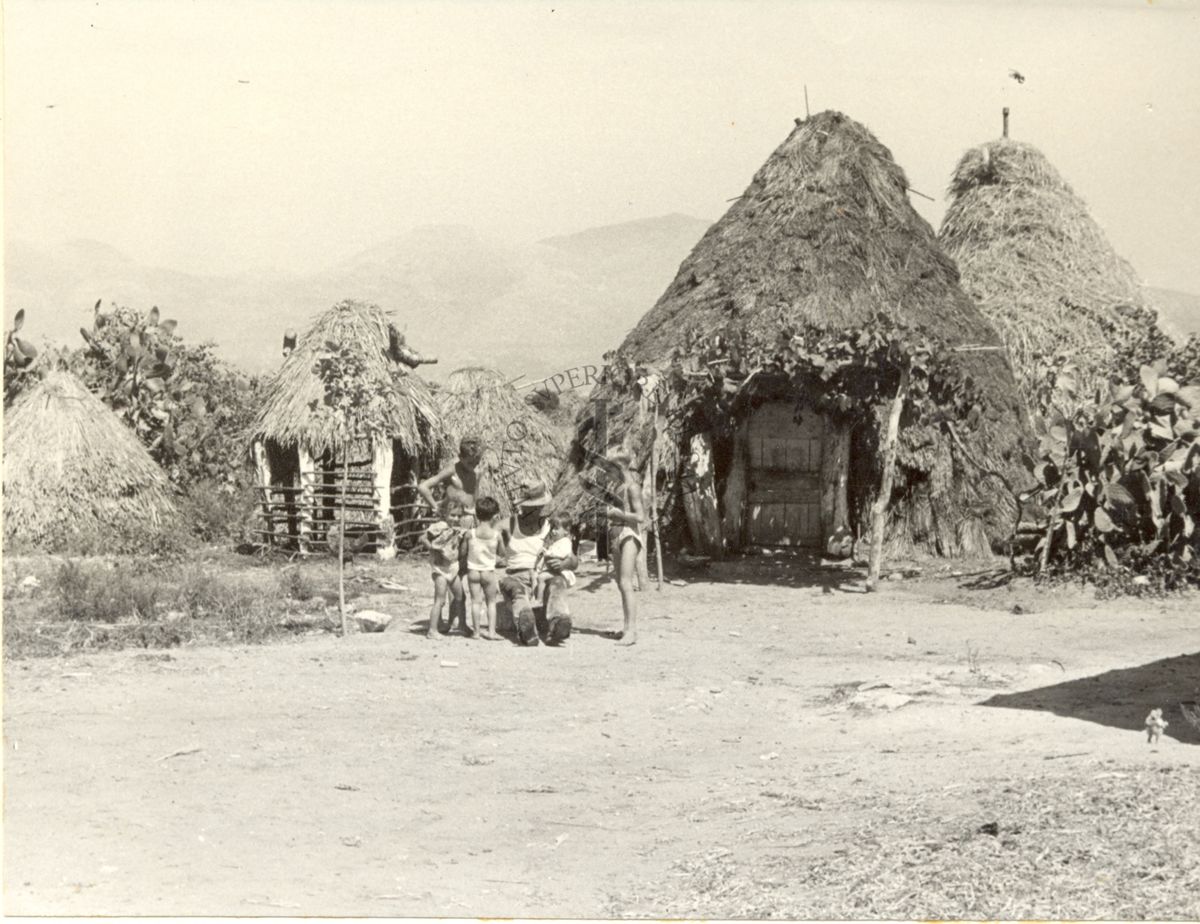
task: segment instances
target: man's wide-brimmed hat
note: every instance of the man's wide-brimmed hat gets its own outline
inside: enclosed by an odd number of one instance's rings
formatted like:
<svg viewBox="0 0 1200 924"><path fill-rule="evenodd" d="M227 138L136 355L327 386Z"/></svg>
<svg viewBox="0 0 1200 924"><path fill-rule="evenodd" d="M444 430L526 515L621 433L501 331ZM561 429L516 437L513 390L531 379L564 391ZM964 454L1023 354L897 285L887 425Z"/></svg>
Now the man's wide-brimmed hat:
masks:
<svg viewBox="0 0 1200 924"><path fill-rule="evenodd" d="M540 479L529 479L522 482L518 489L517 506L523 508L542 507L547 505L552 501L552 496L548 490L544 481Z"/></svg>

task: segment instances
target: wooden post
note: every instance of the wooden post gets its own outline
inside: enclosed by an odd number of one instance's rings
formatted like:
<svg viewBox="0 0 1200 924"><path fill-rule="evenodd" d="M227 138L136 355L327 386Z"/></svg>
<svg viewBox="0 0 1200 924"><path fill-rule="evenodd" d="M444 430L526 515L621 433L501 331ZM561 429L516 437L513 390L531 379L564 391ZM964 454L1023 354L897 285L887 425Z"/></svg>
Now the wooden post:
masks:
<svg viewBox="0 0 1200 924"><path fill-rule="evenodd" d="M350 448L348 442L343 448L343 466L340 496L339 535L338 552L338 597L339 613L341 622L342 638L346 637L348 633L347 615L345 605L345 565L346 551L345 536L346 494L349 475L349 456Z"/></svg>
<svg viewBox="0 0 1200 924"><path fill-rule="evenodd" d="M692 436L683 500L689 527L697 553L719 558L723 553L722 527L718 507L714 476L711 438L706 432Z"/></svg>
<svg viewBox="0 0 1200 924"><path fill-rule="evenodd" d="M375 521L380 533L376 553L378 558L388 560L394 558L396 553L394 541L394 523L391 512L391 482L393 463L393 444L389 435L377 434L371 439L375 514Z"/></svg>
<svg viewBox="0 0 1200 924"><path fill-rule="evenodd" d="M298 479L300 490L297 502L299 507L298 526L298 544L301 554L308 554L311 550L311 535L314 513L316 478L316 467L314 458L303 445L297 448L298 458Z"/></svg>
<svg viewBox="0 0 1200 924"><path fill-rule="evenodd" d="M261 491L261 499L263 504L264 522L264 529L270 533L268 544L272 544L274 540L274 534L273 521L269 505L271 500L270 490L271 484L271 473L269 461L263 441L259 439L255 439L252 444L252 451L256 476L256 482Z"/></svg>
<svg viewBox="0 0 1200 924"><path fill-rule="evenodd" d="M1002 111L1003 124L1002 135L1003 138L1009 138L1009 107L1004 107Z"/></svg>
<svg viewBox="0 0 1200 924"><path fill-rule="evenodd" d="M821 513L824 550L829 554L842 554L841 550L835 547L849 537L848 493L847 489L850 433L849 427L840 420L826 418L823 435L823 451L821 467Z"/></svg>
<svg viewBox="0 0 1200 924"><path fill-rule="evenodd" d="M607 425L607 400L598 398L595 402L595 410L593 417L595 453L599 458L604 458L607 453L608 440ZM596 532L596 552L597 560L610 563L608 526L608 520L604 509L600 508L597 513Z"/></svg>
<svg viewBox="0 0 1200 924"><path fill-rule="evenodd" d="M658 430L656 417L652 437L650 460L648 465L649 469L650 525L655 547L656 558L657 590L661 592L663 588L663 570L662 555L658 519L656 488L658 467L657 452L657 442Z"/></svg>
<svg viewBox="0 0 1200 924"><path fill-rule="evenodd" d="M648 556L648 547L644 541L638 551L636 562L637 585L639 591L648 589L649 585ZM653 466L648 463L639 487L644 512L648 509L651 485L647 483ZM649 532L643 525L644 534Z"/></svg>
<svg viewBox="0 0 1200 924"><path fill-rule="evenodd" d="M747 446L749 422L747 417L740 424L734 434L733 457L722 500L722 531L726 549L730 551L740 551L744 544L744 540L747 492Z"/></svg>
<svg viewBox="0 0 1200 924"><path fill-rule="evenodd" d="M872 529L868 576L866 586L868 593L877 590L880 572L886 519L893 486L900 417L907 394L910 380L910 369L907 361L901 373L900 380L889 416L884 448L883 470L879 492L872 509Z"/></svg>

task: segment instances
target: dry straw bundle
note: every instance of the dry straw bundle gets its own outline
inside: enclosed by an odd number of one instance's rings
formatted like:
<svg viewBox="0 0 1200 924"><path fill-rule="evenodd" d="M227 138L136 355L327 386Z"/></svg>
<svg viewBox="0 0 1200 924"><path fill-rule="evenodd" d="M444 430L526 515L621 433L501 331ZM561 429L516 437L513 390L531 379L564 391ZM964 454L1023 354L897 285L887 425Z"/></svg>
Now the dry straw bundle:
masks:
<svg viewBox="0 0 1200 924"><path fill-rule="evenodd" d="M4 435L4 539L6 547L57 550L93 545L107 535L110 550L126 546L131 539L148 538L176 516L166 477L131 431L75 377L66 371L52 372L16 402L6 415Z"/></svg>
<svg viewBox="0 0 1200 924"><path fill-rule="evenodd" d="M1118 344L1147 323L1126 307L1147 308L1138 280L1130 265L1118 256L1085 205L1039 150L1029 144L1003 139L972 148L959 162L949 188L951 201L939 233L942 244L959 265L963 286L998 330L1007 347L1024 398L1030 407L1038 407L1036 396L1054 362L1068 360L1075 364L1080 396L1089 396L1114 373Z"/></svg>
<svg viewBox="0 0 1200 924"><path fill-rule="evenodd" d="M254 428L255 434L282 446L305 446L314 456L339 448L338 423L322 411L324 388L313 368L328 342L352 347L359 352L369 387L392 396L380 405L378 418L370 423L373 430L390 436L412 460L434 461L442 450L442 432L432 393L422 378L402 368L392 357L396 335L390 316L376 305L345 300L318 316L269 384Z"/></svg>
<svg viewBox="0 0 1200 924"><path fill-rule="evenodd" d="M480 367L467 367L451 373L445 386L437 394L438 409L448 436L446 460L456 457L459 441L466 437L477 437L483 442L484 456L479 468L479 496L491 496L497 500L506 515L510 510L514 492L523 478L538 478L552 486L565 458L566 440L547 418L526 402L499 371Z"/></svg>

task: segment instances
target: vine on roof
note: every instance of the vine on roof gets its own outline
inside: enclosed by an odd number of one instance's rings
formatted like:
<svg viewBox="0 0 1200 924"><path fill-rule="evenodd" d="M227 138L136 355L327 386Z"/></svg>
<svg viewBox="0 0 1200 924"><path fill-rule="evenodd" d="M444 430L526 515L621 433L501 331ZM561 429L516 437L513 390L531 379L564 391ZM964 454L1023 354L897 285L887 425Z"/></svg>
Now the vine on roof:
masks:
<svg viewBox="0 0 1200 924"><path fill-rule="evenodd" d="M733 324L718 330L692 331L687 341L673 350L661 375L667 387L662 392L670 396L667 414L676 419L701 407L710 424L719 427L731 424L733 407L759 377L783 378L795 393L808 395L813 408L825 414L854 421L868 418L882 405L894 400L903 368L909 367L911 375L904 426L936 427L946 421L965 421L973 427L981 416L981 397L972 378L964 373L954 354L988 347L953 347L921 326L905 324L881 312L860 327L838 330L809 327L782 327L773 343L763 343ZM619 388L645 389L646 371L618 360L609 365L610 381Z"/></svg>

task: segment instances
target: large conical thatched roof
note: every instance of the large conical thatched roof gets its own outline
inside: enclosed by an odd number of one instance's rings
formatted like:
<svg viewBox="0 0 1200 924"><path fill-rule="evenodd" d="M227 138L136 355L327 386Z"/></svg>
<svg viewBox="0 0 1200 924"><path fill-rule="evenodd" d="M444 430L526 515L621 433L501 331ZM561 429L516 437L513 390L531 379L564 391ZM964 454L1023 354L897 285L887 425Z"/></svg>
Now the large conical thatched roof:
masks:
<svg viewBox="0 0 1200 924"><path fill-rule="evenodd" d="M266 388L263 404L254 427L255 434L283 446L304 446L315 456L337 446L339 437L335 421L322 410L324 386L313 368L326 343L345 344L357 350L370 388L389 397L379 404L374 429L391 436L409 457L420 460L434 460L441 451L443 436L431 390L419 376L401 367L393 357L395 338L391 317L378 306L354 301L343 301L318 316Z"/></svg>
<svg viewBox="0 0 1200 924"><path fill-rule="evenodd" d="M684 262L671 285L620 346L615 363L658 368L695 333L736 326L743 337L766 348L776 343L781 328L835 330L863 325L881 313L907 325L919 325L952 346L999 347L1000 338L959 286L957 269L938 244L934 232L909 203L905 173L870 131L841 113L829 111L801 121L756 174L746 191L705 235ZM1015 472L1018 444L1026 430L1012 375L1001 349L962 352L959 364L987 400L983 423L972 439L974 451L998 466ZM609 384L597 393L608 398L616 419L609 422L610 435L632 432L637 398Z"/></svg>
<svg viewBox="0 0 1200 924"><path fill-rule="evenodd" d="M124 548L130 539L147 536L176 515L166 476L132 432L74 376L64 371L52 372L20 398L5 415L3 459L4 538L6 546L52 550L70 548L77 540L90 546L111 536L110 548Z"/></svg>
<svg viewBox="0 0 1200 924"><path fill-rule="evenodd" d="M469 367L454 371L436 395L442 422L447 432L446 461L456 457L459 441L470 435L483 441L484 456L478 470L480 478L478 495L495 497L505 515L509 512L514 493L523 477L541 478L547 486L553 485L565 459L568 440L545 416L525 401L500 372L482 367Z"/></svg>
<svg viewBox="0 0 1200 924"><path fill-rule="evenodd" d="M1067 358L1079 368L1080 393L1086 395L1115 373L1116 343L1130 330L1145 337L1145 326L1153 321L1140 286L1132 267L1118 256L1085 205L1039 150L1027 143L1001 139L970 149L957 164L949 189L951 200L941 227L940 240L960 269L963 286L1003 337L1023 394L1032 408L1037 406L1035 395L1055 357Z"/></svg>

